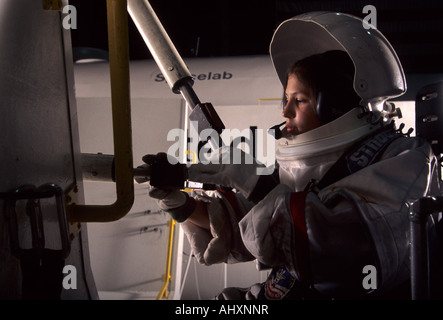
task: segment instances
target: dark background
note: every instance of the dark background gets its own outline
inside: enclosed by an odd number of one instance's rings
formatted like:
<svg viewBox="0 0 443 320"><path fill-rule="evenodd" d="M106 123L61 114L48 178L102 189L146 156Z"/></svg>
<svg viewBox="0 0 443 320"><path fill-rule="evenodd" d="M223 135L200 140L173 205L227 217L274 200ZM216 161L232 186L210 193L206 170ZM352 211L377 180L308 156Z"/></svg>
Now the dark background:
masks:
<svg viewBox="0 0 443 320"><path fill-rule="evenodd" d="M377 8L377 27L391 43L399 56L406 73L443 73L443 0L397 1L354 1L286 0L184 0L180 1L150 0L150 3L182 57L208 57L268 54L269 43L275 29L282 21L301 13L320 10L337 11L353 14L362 18L367 15L362 12L364 6L370 4ZM70 4L77 8L77 29L71 29L73 47L89 47L107 50L106 0L69 0ZM150 59L151 55L129 16L130 44L130 58L134 60L139 59Z"/></svg>

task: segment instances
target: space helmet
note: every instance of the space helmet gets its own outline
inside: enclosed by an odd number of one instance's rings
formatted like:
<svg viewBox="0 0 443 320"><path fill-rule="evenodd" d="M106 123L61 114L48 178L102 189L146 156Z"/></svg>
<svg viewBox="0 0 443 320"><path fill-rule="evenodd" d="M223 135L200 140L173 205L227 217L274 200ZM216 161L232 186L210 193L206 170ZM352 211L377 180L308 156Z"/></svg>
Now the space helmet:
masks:
<svg viewBox="0 0 443 320"><path fill-rule="evenodd" d="M281 23L275 31L270 44L270 55L274 67L282 84L285 85L288 69L296 62L310 56L324 53L329 51L340 50L346 52L353 62L355 71L353 82L354 90L361 99L360 105L371 111L382 111L387 100L400 96L406 92L406 80L400 61L395 51L383 34L376 29L367 28L362 19L348 14L324 11L317 11L298 15Z"/></svg>

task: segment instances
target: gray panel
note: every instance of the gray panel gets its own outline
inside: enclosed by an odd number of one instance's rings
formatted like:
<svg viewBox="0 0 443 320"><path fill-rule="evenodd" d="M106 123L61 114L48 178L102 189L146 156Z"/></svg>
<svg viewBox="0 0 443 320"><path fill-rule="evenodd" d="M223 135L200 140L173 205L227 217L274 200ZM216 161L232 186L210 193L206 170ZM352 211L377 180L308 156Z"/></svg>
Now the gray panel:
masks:
<svg viewBox="0 0 443 320"><path fill-rule="evenodd" d="M32 184L38 187L47 183L54 183L60 186L65 193L76 183L73 158L79 158L79 146L74 95L72 59L69 30L62 29L61 11L44 10L44 1L28 0L0 0L0 108L1 112L0 121L0 192L6 192L25 184ZM8 225L5 220L2 200L0 200L0 299L19 299L21 295L21 271L18 259L9 252ZM86 237L81 238L81 233L71 242L71 253L65 264L73 264L77 269L78 290L62 290L62 299L94 298L96 293L89 293L85 285L83 272L89 273L89 261L83 259ZM45 237L45 248L60 249L61 247L55 202L54 198L41 200ZM25 250L31 247L30 219L24 214L25 200L17 201L18 233L20 247ZM68 4L67 0L63 0L63 5Z"/></svg>
<svg viewBox="0 0 443 320"><path fill-rule="evenodd" d="M2 73L0 80L0 109L3 114L0 118L1 138L0 161L2 165L1 170L0 190L4 191L25 183L29 183L39 185L50 181L59 185L64 189L75 180L71 152L71 139L64 56L60 12L56 11L43 10L42 1L21 1L2 1L2 13L0 39L0 69Z"/></svg>

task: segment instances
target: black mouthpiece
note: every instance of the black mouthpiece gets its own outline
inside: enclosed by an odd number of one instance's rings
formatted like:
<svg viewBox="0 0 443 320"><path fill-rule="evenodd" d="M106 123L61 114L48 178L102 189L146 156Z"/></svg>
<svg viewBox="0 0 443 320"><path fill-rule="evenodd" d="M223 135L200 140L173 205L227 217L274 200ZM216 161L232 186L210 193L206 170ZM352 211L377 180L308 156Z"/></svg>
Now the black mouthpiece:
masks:
<svg viewBox="0 0 443 320"><path fill-rule="evenodd" d="M268 133L270 130L274 130L274 137L276 140L280 140L278 139L282 138L282 132L280 128L282 125L286 123L286 121L283 122L279 124L275 125L272 127L268 129Z"/></svg>

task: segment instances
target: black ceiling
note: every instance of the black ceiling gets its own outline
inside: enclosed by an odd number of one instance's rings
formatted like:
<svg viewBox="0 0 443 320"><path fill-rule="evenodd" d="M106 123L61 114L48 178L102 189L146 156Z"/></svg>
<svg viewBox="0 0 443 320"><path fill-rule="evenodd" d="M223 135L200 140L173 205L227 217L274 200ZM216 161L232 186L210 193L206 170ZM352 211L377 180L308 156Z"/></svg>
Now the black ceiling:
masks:
<svg viewBox="0 0 443 320"><path fill-rule="evenodd" d="M283 20L304 12L323 10L338 11L352 14L362 18L368 15L362 12L365 5L372 4L377 10L377 27L392 44L400 58L406 73L443 73L443 0L397 1L368 1L342 0L338 1L304 0L222 0L215 1L201 0L183 0L179 1L149 0L151 4L180 54L184 57L234 56L245 55L267 54L270 40L275 29ZM73 47L92 47L107 50L106 0L69 0L70 4L77 8L77 28L71 31ZM130 59L142 59L151 58L150 54L130 18Z"/></svg>

